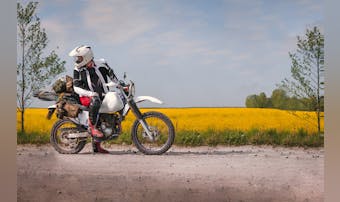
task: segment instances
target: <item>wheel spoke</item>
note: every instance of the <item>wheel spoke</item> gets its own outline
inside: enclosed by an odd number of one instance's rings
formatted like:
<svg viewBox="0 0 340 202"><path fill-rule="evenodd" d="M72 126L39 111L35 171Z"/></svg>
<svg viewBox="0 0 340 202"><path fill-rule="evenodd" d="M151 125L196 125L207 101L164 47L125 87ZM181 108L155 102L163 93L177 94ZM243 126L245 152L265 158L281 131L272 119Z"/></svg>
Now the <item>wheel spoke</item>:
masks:
<svg viewBox="0 0 340 202"><path fill-rule="evenodd" d="M148 126L152 138L150 138L141 124L137 120L133 127L133 139L136 145L139 150L146 154L159 154L163 153L169 149L172 144L174 140L174 131L173 126L170 120L164 115L160 113L156 112L148 112L143 115L143 117Z"/></svg>
<svg viewBox="0 0 340 202"><path fill-rule="evenodd" d="M83 139L77 138L68 138L68 134L79 132L79 127L74 123L68 120L61 120L57 122L56 122L52 130L51 138L51 142L54 147L58 152L71 154L72 153L78 153L84 146L86 142L83 141Z"/></svg>

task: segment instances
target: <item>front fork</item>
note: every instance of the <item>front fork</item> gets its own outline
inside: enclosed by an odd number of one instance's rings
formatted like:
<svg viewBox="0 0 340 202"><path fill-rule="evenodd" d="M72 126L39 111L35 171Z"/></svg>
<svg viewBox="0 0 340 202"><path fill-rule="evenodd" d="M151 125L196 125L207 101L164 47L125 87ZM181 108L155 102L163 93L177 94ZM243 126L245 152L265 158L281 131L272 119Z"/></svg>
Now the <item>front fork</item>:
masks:
<svg viewBox="0 0 340 202"><path fill-rule="evenodd" d="M142 114L136 104L134 100L132 99L130 100L128 100L129 105L132 111L136 117L138 121L139 121L147 135L150 140L153 141L154 139L154 137L147 123L144 119Z"/></svg>

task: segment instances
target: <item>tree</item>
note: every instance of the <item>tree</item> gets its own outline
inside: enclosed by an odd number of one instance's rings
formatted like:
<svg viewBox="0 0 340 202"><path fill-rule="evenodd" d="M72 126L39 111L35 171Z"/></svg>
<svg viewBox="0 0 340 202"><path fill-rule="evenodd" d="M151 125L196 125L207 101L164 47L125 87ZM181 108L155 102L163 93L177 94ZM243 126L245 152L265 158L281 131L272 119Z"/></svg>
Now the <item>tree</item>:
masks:
<svg viewBox="0 0 340 202"><path fill-rule="evenodd" d="M257 95L254 94L252 95L247 96L246 100L246 104L245 102L247 108L256 108L257 106Z"/></svg>
<svg viewBox="0 0 340 202"><path fill-rule="evenodd" d="M268 100L266 94L263 92L261 92L258 97L258 107L261 108L267 108L268 106Z"/></svg>
<svg viewBox="0 0 340 202"><path fill-rule="evenodd" d="M269 104L269 101L266 96L264 92L263 92L258 95L255 95L255 94L247 96L246 101L246 107L249 108L267 108Z"/></svg>
<svg viewBox="0 0 340 202"><path fill-rule="evenodd" d="M323 74L325 66L324 65L324 36L317 27L313 27L313 29L307 29L304 38L297 36L297 49L296 53L289 53L292 63L291 69L291 73L292 79L285 78L281 83L281 87L285 89L299 100L308 110L316 111L317 115L317 119L318 131L320 135L320 113L322 106L323 95L324 85L324 76Z"/></svg>
<svg viewBox="0 0 340 202"><path fill-rule="evenodd" d="M17 3L17 17L18 51L21 54L18 59L17 72L17 99L18 109L21 113L21 131L25 133L24 118L25 109L30 105L32 101L31 99L34 91L47 84L50 79L65 71L65 61L61 61L60 59L53 49L45 58L43 55L43 50L47 47L48 39L45 30L40 28L40 19L36 16L35 12L39 2L30 2L24 7L19 3Z"/></svg>
<svg viewBox="0 0 340 202"><path fill-rule="evenodd" d="M287 95L286 91L282 89L275 89L272 91L271 100L271 101L273 108L282 109L286 109L289 98Z"/></svg>

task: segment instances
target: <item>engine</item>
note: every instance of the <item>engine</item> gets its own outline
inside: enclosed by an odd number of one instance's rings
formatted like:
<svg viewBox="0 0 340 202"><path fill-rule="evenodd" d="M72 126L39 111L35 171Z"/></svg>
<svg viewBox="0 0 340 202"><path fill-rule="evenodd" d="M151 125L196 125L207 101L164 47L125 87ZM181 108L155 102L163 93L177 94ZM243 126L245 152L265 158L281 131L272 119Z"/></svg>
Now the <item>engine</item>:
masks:
<svg viewBox="0 0 340 202"><path fill-rule="evenodd" d="M110 135L118 136L120 132L120 124L119 115L115 114L100 114L99 121L99 126L104 135L107 137L112 136Z"/></svg>

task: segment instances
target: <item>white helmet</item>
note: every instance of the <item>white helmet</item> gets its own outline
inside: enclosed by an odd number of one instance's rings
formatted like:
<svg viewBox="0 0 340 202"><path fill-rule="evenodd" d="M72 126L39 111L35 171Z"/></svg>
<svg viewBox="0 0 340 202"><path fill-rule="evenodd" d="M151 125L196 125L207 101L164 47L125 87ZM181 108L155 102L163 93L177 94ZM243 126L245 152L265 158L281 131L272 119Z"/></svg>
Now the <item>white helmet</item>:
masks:
<svg viewBox="0 0 340 202"><path fill-rule="evenodd" d="M83 45L75 48L69 53L69 56L74 57L75 64L74 65L78 68L79 68L85 65L92 60L93 60L93 53L90 46L87 46Z"/></svg>

